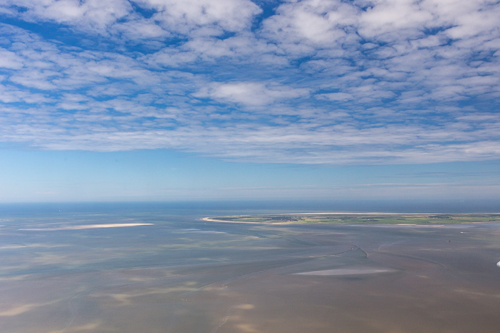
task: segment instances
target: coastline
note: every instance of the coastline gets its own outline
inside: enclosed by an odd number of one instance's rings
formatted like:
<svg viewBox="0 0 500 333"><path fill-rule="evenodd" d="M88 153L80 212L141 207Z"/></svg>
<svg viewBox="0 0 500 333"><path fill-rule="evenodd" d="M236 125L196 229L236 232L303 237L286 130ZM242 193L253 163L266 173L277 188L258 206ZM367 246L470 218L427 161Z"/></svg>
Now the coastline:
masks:
<svg viewBox="0 0 500 333"><path fill-rule="evenodd" d="M220 218L214 217L205 217L200 220L209 222L224 223L235 223L269 225L310 225L314 224L331 225L386 225L409 226L436 226L466 224L485 223L500 223L500 213L357 213L335 212L316 212L312 213L292 213L274 214L225 216ZM290 218L287 220L279 218L283 216ZM253 218L261 221L252 221Z"/></svg>

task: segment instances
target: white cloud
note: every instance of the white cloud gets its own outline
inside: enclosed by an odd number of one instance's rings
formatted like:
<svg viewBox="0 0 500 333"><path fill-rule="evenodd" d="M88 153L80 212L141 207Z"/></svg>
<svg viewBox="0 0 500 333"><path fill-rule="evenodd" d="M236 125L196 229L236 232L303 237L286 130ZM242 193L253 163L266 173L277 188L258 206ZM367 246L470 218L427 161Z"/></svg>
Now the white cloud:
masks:
<svg viewBox="0 0 500 333"><path fill-rule="evenodd" d="M206 0L185 0L181 1L173 0L135 0L136 3L147 8L153 8L158 11L152 17L168 30L186 34L200 27L213 25L227 31L240 31L248 28L254 15L258 14L262 11L259 7L249 0L220 0L216 1ZM222 33L217 29L207 33L209 35Z"/></svg>
<svg viewBox="0 0 500 333"><path fill-rule="evenodd" d="M22 59L14 53L9 51L2 48L0 48L0 68L18 69L23 67Z"/></svg>
<svg viewBox="0 0 500 333"><path fill-rule="evenodd" d="M44 20L78 26L87 30L98 30L102 31L107 26L128 15L131 10L131 6L129 2L125 0L108 0L104 1L96 0L88 0L84 1L74 0L45 0L41 1L33 0L4 0L1 7L14 8L22 8L25 10L15 13L22 18L31 21Z"/></svg>
<svg viewBox="0 0 500 333"><path fill-rule="evenodd" d="M346 93L329 93L325 94L318 94L314 96L318 99L320 99L334 101L343 101L352 100L353 98L354 97L350 94Z"/></svg>
<svg viewBox="0 0 500 333"><path fill-rule="evenodd" d="M40 20L64 24L79 30L107 35L123 34L128 38L134 39L155 38L163 38L168 36L172 33L181 34L196 33L206 35L218 35L226 31L239 31L248 29L251 24L253 17L261 12L260 8L249 0L222 0L218 1L200 0L186 0L182 1L168 0L137 0L132 2L138 5L155 11L154 15L149 19L134 12L131 3L127 0L87 0L83 1L75 0L46 0L42 1L30 0L5 0L0 5L0 11L28 21L35 22Z"/></svg>
<svg viewBox="0 0 500 333"><path fill-rule="evenodd" d="M214 62L218 61L222 58L230 59L231 63L249 63L266 64L272 66L288 66L289 62L287 58L277 54L280 50L275 45L264 40L259 40L252 34L248 32L243 32L231 37L223 39L208 37L195 37L189 40L183 45L175 47L166 47L152 54L144 56L141 60L153 66L168 67L180 67L202 62Z"/></svg>
<svg viewBox="0 0 500 333"><path fill-rule="evenodd" d="M39 93L34 93L28 92L24 90L9 86L0 85L0 101L3 103L7 103L22 102L28 104L35 104L39 103L40 104L53 102L53 100ZM4 107L1 111L5 111L8 109Z"/></svg>
<svg viewBox="0 0 500 333"><path fill-rule="evenodd" d="M309 95L309 89L297 89L275 84L270 84L266 85L262 83L254 82L237 82L233 83L212 83L202 89L192 96L204 98L206 97L225 102L239 103L244 105L253 106L262 106L274 103L276 101L286 99L292 99L307 96Z"/></svg>
<svg viewBox="0 0 500 333"><path fill-rule="evenodd" d="M79 120L80 126L70 132L63 132L53 125L31 124L15 125L16 135L2 127L3 138L8 135L22 142L43 138L40 146L50 149L79 149L103 151L162 148L166 147L208 153L227 159L248 161L292 163L373 163L377 164L394 163L428 163L455 160L463 161L495 158L500 152L498 120L485 126L479 131L465 132L459 129L447 128L424 128L417 126L373 126L365 128L353 125L357 123L325 124L319 128L311 128L306 124L289 124L285 126L254 126L246 124L236 124L224 129L213 127L201 127L192 124L187 127L182 126L174 130L143 128L139 123L132 127L123 126L124 122L120 128L104 128L83 126L86 121L94 121L92 117L82 114ZM99 117L100 123L106 122L105 118ZM452 143L457 141L469 141L466 143ZM108 120L116 123L118 118Z"/></svg>
<svg viewBox="0 0 500 333"><path fill-rule="evenodd" d="M170 36L171 34L159 26L152 20L147 20L139 18L137 19L128 21L123 23L117 24L113 27L114 33L119 32L123 34L128 38L135 40L154 38L164 38Z"/></svg>
<svg viewBox="0 0 500 333"><path fill-rule="evenodd" d="M24 86L30 88L35 88L41 90L49 90L56 89L56 85L50 82L50 79L54 77L59 76L59 72L50 71L46 71L28 70L14 75L10 77L10 81Z"/></svg>
<svg viewBox="0 0 500 333"><path fill-rule="evenodd" d="M369 8L360 15L359 30L363 37L371 38L388 34L396 35L393 33L403 31L404 35L416 36L421 35L421 29L426 27L426 24L434 19L433 13L421 9L421 5L417 2L412 0L380 0L373 2L373 7Z"/></svg>
<svg viewBox="0 0 500 333"><path fill-rule="evenodd" d="M251 28L262 9L248 0L136 1L150 15L143 15L126 1L5 1L0 4L1 13L41 25L48 21L60 23L66 34L68 27L100 43L91 47L70 45L51 34L49 39L23 29L4 24L0 26L0 71L0 142L19 142L46 149L80 149L106 151L157 148L169 148L208 154L231 160L269 162L314 163L422 163L499 158L500 120L496 115L500 92L500 31L498 21L500 5L493 1L438 0L345 2L330 0L287 1L280 4L274 14Z"/></svg>
<svg viewBox="0 0 500 333"><path fill-rule="evenodd" d="M303 42L322 45L331 44L346 35L344 28L356 24L358 19L357 15L358 9L346 3L334 0L328 1L307 0L298 2L291 2L280 5L277 10L277 14L267 19L264 23L264 31L265 35L274 40L285 44L287 48L296 43Z"/></svg>

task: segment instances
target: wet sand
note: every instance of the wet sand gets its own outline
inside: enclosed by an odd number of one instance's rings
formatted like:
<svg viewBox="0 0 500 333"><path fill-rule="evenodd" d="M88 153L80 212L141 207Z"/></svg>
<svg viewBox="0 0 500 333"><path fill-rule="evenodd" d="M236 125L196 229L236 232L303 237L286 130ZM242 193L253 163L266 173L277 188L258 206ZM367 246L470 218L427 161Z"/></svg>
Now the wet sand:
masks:
<svg viewBox="0 0 500 333"><path fill-rule="evenodd" d="M32 228L18 229L21 231L47 231L70 230L76 230L93 229L112 228L135 227L139 226L154 225L151 223L116 223L112 224L102 224L84 225L68 226L64 227L52 228Z"/></svg>
<svg viewBox="0 0 500 333"><path fill-rule="evenodd" d="M500 258L500 224L492 223L425 228L416 226L270 225L211 223L192 217L153 216L133 217L100 217L98 221L88 217L54 222L50 219L13 219L4 221L0 231L0 330L6 333L135 332L205 332L209 333L260 332L280 333L309 332L498 332L500 299L500 268L496 266ZM132 228L83 228L79 226L113 225L136 225Z"/></svg>
<svg viewBox="0 0 500 333"><path fill-rule="evenodd" d="M390 269L381 268L373 267L352 267L348 268L341 268L324 270L295 273L297 275L302 275L325 276L344 276L346 275L353 276L369 274L387 273L392 272L396 272L396 270Z"/></svg>

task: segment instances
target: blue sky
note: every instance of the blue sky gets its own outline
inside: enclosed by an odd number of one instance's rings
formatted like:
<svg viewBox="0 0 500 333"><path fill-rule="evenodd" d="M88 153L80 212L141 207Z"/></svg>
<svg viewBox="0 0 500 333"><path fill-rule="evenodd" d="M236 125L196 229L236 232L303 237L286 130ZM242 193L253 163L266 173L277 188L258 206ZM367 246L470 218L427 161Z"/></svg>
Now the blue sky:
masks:
<svg viewBox="0 0 500 333"><path fill-rule="evenodd" d="M474 199L491 198L500 200L500 71L500 1L483 0L270 1L230 0L87 0L5 0L0 3L0 201L71 201L343 198L426 199L441 198Z"/></svg>

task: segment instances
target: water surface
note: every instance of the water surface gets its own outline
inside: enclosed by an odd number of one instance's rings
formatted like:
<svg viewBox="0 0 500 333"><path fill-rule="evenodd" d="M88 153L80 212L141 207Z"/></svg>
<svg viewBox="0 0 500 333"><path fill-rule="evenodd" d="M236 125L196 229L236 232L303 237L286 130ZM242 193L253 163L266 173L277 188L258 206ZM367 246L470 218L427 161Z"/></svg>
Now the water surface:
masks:
<svg viewBox="0 0 500 333"><path fill-rule="evenodd" d="M0 332L18 332L131 332L275 332L497 332L500 325L498 310L500 306L500 224L474 224L440 227L405 226L278 226L204 222L199 219L205 216L283 212L268 207L263 211L250 208L231 209L181 206L99 206L82 208L63 206L59 207L3 210L0 219ZM120 224L115 228L96 228L92 225Z"/></svg>

